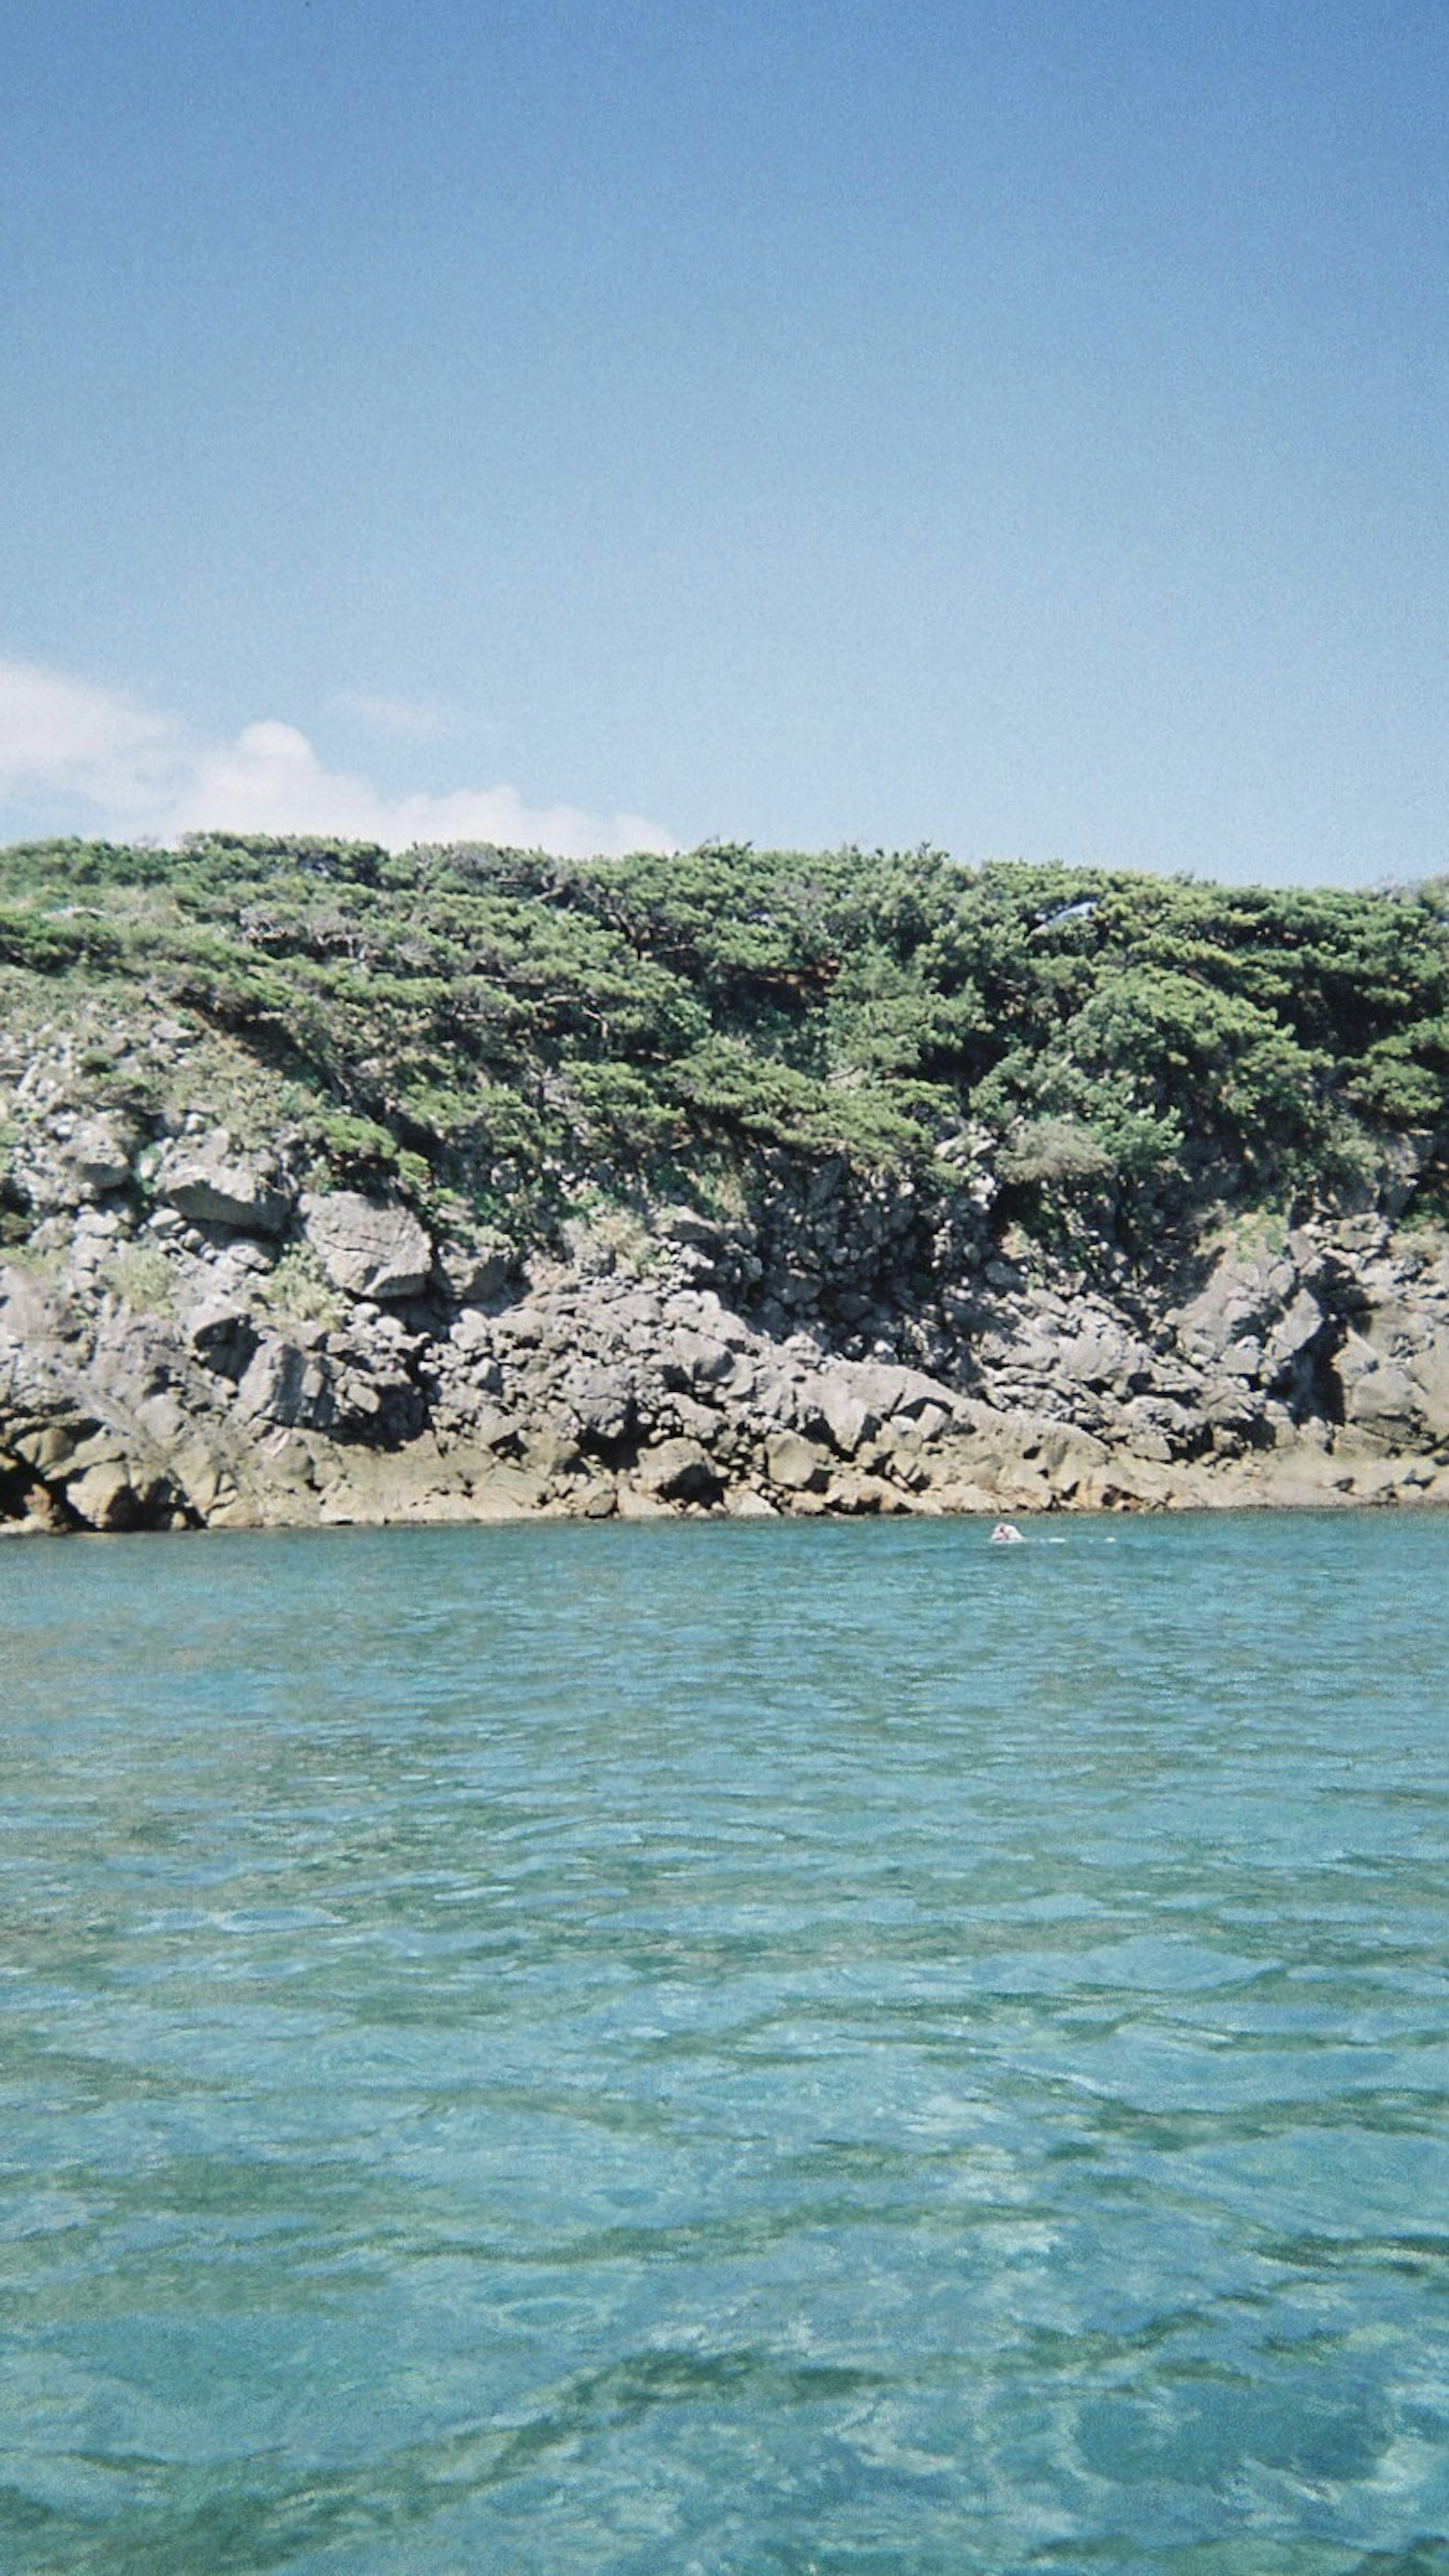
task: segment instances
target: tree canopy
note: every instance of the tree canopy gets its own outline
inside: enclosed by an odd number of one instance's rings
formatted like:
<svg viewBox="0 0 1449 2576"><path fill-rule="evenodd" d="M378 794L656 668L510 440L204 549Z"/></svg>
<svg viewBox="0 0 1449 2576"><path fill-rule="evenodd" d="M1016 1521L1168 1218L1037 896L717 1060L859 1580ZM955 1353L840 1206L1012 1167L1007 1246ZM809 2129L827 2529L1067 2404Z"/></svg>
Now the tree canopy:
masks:
<svg viewBox="0 0 1449 2576"><path fill-rule="evenodd" d="M1068 1204L1140 1224L1215 1171L1261 1199L1335 1190L1371 1170L1391 1139L1414 1134L1427 1198L1443 1197L1449 1106L1449 914L1443 882L1395 893L1285 892L1020 863L960 867L934 850L807 855L711 845L680 856L570 862L485 845L418 848L403 854L319 839L197 835L174 851L66 841L0 852L0 988L44 981L57 1008L83 990L110 994L119 1021L137 993L228 1033L286 1086L289 1110L333 1167L452 1191L500 1209L590 1180L615 1191L749 1163L766 1149L952 1172L983 1160L1028 1221Z"/></svg>

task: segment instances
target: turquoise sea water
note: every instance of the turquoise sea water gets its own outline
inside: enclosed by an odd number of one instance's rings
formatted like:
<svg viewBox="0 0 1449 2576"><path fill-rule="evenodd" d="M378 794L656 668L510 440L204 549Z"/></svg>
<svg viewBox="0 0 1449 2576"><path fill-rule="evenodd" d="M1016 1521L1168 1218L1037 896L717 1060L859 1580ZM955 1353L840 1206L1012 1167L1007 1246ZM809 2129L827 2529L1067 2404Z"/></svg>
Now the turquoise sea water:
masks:
<svg viewBox="0 0 1449 2576"><path fill-rule="evenodd" d="M0 1558L4 1789L0 1836L0 2569L71 2576L576 2576L928 2576L1169 2570L1208 2576L1443 2576L1449 2558L1449 1517L1237 1517L1037 1525L1027 1547L991 1548L981 1524L548 1527L12 1545Z"/></svg>

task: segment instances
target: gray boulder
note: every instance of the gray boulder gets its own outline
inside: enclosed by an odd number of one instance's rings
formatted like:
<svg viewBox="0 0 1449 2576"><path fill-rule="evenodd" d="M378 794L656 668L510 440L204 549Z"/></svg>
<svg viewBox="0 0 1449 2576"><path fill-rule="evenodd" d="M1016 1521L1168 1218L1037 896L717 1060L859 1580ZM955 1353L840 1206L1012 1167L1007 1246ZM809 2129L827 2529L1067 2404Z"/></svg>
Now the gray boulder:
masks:
<svg viewBox="0 0 1449 2576"><path fill-rule="evenodd" d="M786 1431L769 1441L766 1448L766 1469L771 1484L785 1492L809 1492L822 1490L829 1480L829 1460L819 1447L796 1432Z"/></svg>
<svg viewBox="0 0 1449 2576"><path fill-rule="evenodd" d="M1374 1435L1398 1449L1426 1442L1433 1446L1449 1441L1449 1332L1430 1333L1418 1346L1384 1348L1378 1339L1350 1330L1336 1359L1343 1396L1344 1422L1354 1429Z"/></svg>
<svg viewBox="0 0 1449 2576"><path fill-rule="evenodd" d="M276 1235L284 1231L292 1213L294 1194L275 1162L269 1156L244 1153L236 1148L228 1131L220 1128L199 1142L175 1146L165 1156L154 1180L155 1196L194 1223L223 1226L245 1232Z"/></svg>
<svg viewBox="0 0 1449 2576"><path fill-rule="evenodd" d="M192 1309L185 1319L182 1332L190 1349L206 1368L236 1381L242 1377L258 1348L259 1330L249 1308L235 1300L214 1296Z"/></svg>
<svg viewBox="0 0 1449 2576"><path fill-rule="evenodd" d="M1260 1363L1263 1340L1287 1328L1290 1341L1308 1317L1299 1300L1300 1283L1295 1259L1260 1243L1223 1254L1199 1295L1169 1315L1181 1350L1198 1361L1222 1360L1228 1352L1255 1345ZM1319 1327L1314 1321L1304 1333L1301 1348ZM1251 1373L1236 1366L1234 1374ZM1298 1320L1287 1324L1290 1313Z"/></svg>
<svg viewBox="0 0 1449 2576"><path fill-rule="evenodd" d="M681 1268L698 1279L707 1279L721 1271L730 1248L729 1231L715 1221L686 1206L670 1206L658 1212L651 1227L655 1237L671 1247Z"/></svg>
<svg viewBox="0 0 1449 2576"><path fill-rule="evenodd" d="M1306 1288L1300 1287L1277 1324L1269 1331L1265 1345L1265 1370L1270 1373L1280 1373L1307 1350L1324 1327L1325 1313L1316 1297Z"/></svg>
<svg viewBox="0 0 1449 2576"><path fill-rule="evenodd" d="M867 1361L855 1365L851 1372L851 1383L860 1401L882 1421L897 1415L918 1415L933 1406L948 1414L955 1412L958 1401L952 1389L921 1370L892 1362Z"/></svg>
<svg viewBox="0 0 1449 2576"><path fill-rule="evenodd" d="M687 1387L708 1387L729 1378L734 1365L734 1353L729 1345L706 1333L680 1325L670 1335L663 1354L666 1383Z"/></svg>
<svg viewBox="0 0 1449 2576"><path fill-rule="evenodd" d="M448 1338L449 1346L466 1361L472 1362L481 1355L485 1358L491 1355L490 1327L488 1319L475 1307L465 1306L450 1327Z"/></svg>
<svg viewBox="0 0 1449 2576"><path fill-rule="evenodd" d="M124 1187L130 1176L131 1153L136 1139L113 1118L102 1116L82 1122L62 1149L62 1159L82 1193L100 1196Z"/></svg>
<svg viewBox="0 0 1449 2576"><path fill-rule="evenodd" d="M307 1196L302 1203L303 1229L332 1284L351 1296L385 1302L422 1293L432 1268L433 1246L425 1230L406 1208L395 1205L379 1205L353 1192L334 1192Z"/></svg>
<svg viewBox="0 0 1449 2576"><path fill-rule="evenodd" d="M513 1247L503 1235L487 1233L468 1243L441 1243L435 1253L435 1274L449 1300L464 1308L483 1306L504 1293L518 1260Z"/></svg>
<svg viewBox="0 0 1449 2576"><path fill-rule="evenodd" d="M855 1370L846 1367L820 1373L809 1382L809 1393L836 1450L845 1458L853 1457L863 1441L871 1438L880 1427L880 1415L861 1394Z"/></svg>
<svg viewBox="0 0 1449 2576"><path fill-rule="evenodd" d="M713 1502L722 1490L722 1478L699 1442L686 1436L665 1441L641 1454L635 1472L635 1482L644 1493L665 1501Z"/></svg>
<svg viewBox="0 0 1449 2576"><path fill-rule="evenodd" d="M584 1438L610 1444L627 1436L635 1420L634 1386L629 1372L625 1367L596 1364L581 1367L569 1374L564 1383L564 1396Z"/></svg>
<svg viewBox="0 0 1449 2576"><path fill-rule="evenodd" d="M326 1422L331 1415L327 1374L317 1356L289 1341L271 1335L262 1340L238 1384L236 1407L242 1418L268 1421L288 1427Z"/></svg>
<svg viewBox="0 0 1449 2576"><path fill-rule="evenodd" d="M65 1483L65 1503L83 1525L99 1531L116 1531L134 1528L143 1518L148 1497L137 1492L137 1472L127 1459L119 1458L90 1465Z"/></svg>
<svg viewBox="0 0 1449 2576"><path fill-rule="evenodd" d="M1410 1364L1411 1373L1418 1392L1420 1416L1431 1439L1436 1445L1449 1442L1449 1328L1431 1335L1426 1343L1414 1356Z"/></svg>

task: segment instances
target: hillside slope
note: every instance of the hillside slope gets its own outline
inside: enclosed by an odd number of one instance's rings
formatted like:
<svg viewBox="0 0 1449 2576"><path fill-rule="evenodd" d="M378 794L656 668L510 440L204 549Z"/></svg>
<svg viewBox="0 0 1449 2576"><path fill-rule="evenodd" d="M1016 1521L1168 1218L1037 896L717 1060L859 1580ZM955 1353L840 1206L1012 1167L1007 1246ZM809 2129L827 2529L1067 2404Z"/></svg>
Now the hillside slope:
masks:
<svg viewBox="0 0 1449 2576"><path fill-rule="evenodd" d="M0 853L0 1512L16 1525L65 1526L541 1510L882 1510L1427 1494L1449 1490L1449 925L1442 886L1388 895L1286 894L1010 864L966 871L935 853L758 854L735 848L589 864L492 849L415 850L209 837L170 852L64 842Z"/></svg>

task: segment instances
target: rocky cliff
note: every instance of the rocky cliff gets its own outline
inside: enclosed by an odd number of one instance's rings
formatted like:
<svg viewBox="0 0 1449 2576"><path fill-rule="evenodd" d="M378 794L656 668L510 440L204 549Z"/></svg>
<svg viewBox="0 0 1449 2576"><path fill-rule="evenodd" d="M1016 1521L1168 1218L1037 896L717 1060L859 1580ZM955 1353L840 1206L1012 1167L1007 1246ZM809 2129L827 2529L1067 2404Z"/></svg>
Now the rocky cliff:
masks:
<svg viewBox="0 0 1449 2576"><path fill-rule="evenodd" d="M768 916L693 918L661 968L660 897L605 872L518 895L499 855L416 866L375 955L382 854L333 854L293 878L250 848L196 870L153 853L17 853L29 907L0 915L0 1526L56 1530L555 1515L847 1514L1449 1499L1449 1238L1442 1227L1443 1129L1449 941L1436 911L1310 918L1184 893L1164 932L1161 893L1099 900L1056 910L1033 879L974 886L934 861L844 864L825 887L771 876ZM1278 1101L1275 1129L1245 1127L1243 1102ZM1297 1164L1271 1162L1273 1134L1296 1137Z"/></svg>
<svg viewBox="0 0 1449 2576"><path fill-rule="evenodd" d="M1220 1233L1170 1276L1139 1265L1096 1284L1020 1240L952 1229L924 1269L916 1194L875 1188L870 1208L846 1165L817 1171L813 1202L777 1204L762 1223L720 1224L687 1207L661 1207L652 1224L577 1226L561 1258L479 1235L435 1236L403 1204L301 1185L282 1152L245 1150L221 1127L140 1145L119 1120L50 1108L31 1062L26 1173L41 1216L0 1272L0 1511L12 1526L54 1530L560 1515L885 1513L1449 1499L1449 1245L1373 1212Z"/></svg>

